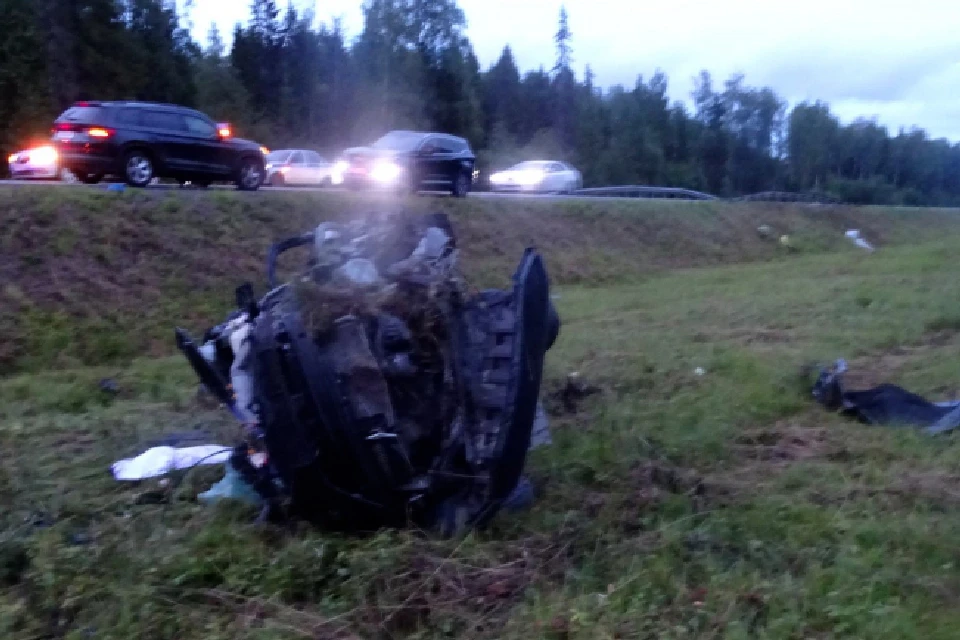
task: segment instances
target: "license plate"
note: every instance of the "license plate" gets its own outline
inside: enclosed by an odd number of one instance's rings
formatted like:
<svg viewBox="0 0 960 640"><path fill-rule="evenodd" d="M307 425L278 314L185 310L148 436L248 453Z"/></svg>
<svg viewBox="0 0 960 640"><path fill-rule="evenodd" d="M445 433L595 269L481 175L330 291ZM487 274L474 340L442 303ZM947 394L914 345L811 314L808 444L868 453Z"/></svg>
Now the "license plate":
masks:
<svg viewBox="0 0 960 640"><path fill-rule="evenodd" d="M72 140L74 136L74 132L70 131L60 131L56 133L55 138L57 140L63 141L67 141Z"/></svg>

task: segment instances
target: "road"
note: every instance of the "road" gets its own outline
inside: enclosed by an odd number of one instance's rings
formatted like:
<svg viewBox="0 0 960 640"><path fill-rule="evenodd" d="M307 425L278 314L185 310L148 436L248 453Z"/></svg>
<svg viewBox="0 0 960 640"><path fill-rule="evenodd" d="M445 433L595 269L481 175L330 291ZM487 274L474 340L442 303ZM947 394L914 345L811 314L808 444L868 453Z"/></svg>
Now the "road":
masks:
<svg viewBox="0 0 960 640"><path fill-rule="evenodd" d="M469 193L469 197L489 199L501 198L506 199L573 200L628 200L633 201L644 198L617 196L593 196L548 194L497 193L485 191L478 191ZM80 183L55 180L22 180L4 179L0 181L0 186L38 186L104 189L111 183L105 182L94 185L87 185ZM345 193L345 189L338 187L274 187L264 186L257 193L284 192L320 192ZM156 184L147 187L147 191L168 191L185 189L176 184ZM214 184L208 189L233 190L237 188L230 184ZM421 192L425 195L450 195L446 192ZM675 201L690 202L693 200L666 198L659 201ZM198 191L201 189L186 187L187 191Z"/></svg>
<svg viewBox="0 0 960 640"><path fill-rule="evenodd" d="M39 186L105 189L108 182L92 185L54 180L23 180L8 179L0 181L0 186ZM470 192L470 197L489 198L517 198L562 199L579 198L575 196L568 196L549 194L525 194L482 192ZM259 190L264 193L275 192L345 192L345 190L337 187L276 187L264 186ZM181 187L176 184L154 184L146 188L151 191L164 191L185 189L193 191L200 190L192 187ZM228 184L211 185L208 189L235 190L235 186ZM596 199L596 197L581 197L585 199ZM423 192L431 194L438 194L441 192Z"/></svg>

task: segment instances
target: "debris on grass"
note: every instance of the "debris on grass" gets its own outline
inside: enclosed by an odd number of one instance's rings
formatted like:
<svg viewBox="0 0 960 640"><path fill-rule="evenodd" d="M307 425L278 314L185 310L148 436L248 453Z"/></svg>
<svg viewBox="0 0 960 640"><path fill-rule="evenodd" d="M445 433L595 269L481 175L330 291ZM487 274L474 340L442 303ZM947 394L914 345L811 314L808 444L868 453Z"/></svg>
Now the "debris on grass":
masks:
<svg viewBox="0 0 960 640"><path fill-rule="evenodd" d="M197 446L178 448L167 446L153 447L135 457L117 461L110 467L115 479L123 481L133 481L162 476L174 470L186 469L205 464L222 464L230 458L231 448L218 445L202 445Z"/></svg>
<svg viewBox="0 0 960 640"><path fill-rule="evenodd" d="M861 232L857 229L851 229L845 232L845 236L853 242L856 246L869 252L873 252L875 249L873 245L869 243L866 239L862 237Z"/></svg>
<svg viewBox="0 0 960 640"><path fill-rule="evenodd" d="M233 465L229 463L225 465L226 469L224 477L207 491L197 495L197 499L203 503L212 503L227 499L236 500L254 506L262 506L264 500L249 483L245 481Z"/></svg>
<svg viewBox="0 0 960 640"><path fill-rule="evenodd" d="M953 401L935 403L893 384L882 384L871 389L852 391L845 390L843 377L847 370L847 363L840 358L832 367L822 369L812 389L813 397L827 409L837 411L871 425L920 427L928 434L946 433L960 427L960 402Z"/></svg>

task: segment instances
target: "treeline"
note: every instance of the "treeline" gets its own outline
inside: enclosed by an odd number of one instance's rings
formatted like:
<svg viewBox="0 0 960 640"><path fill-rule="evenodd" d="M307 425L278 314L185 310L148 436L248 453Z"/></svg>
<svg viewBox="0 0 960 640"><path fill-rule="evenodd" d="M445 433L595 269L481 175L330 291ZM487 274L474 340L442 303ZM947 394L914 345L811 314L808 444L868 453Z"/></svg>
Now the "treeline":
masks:
<svg viewBox="0 0 960 640"><path fill-rule="evenodd" d="M582 170L586 186L642 184L684 187L728 196L767 190L824 191L856 203L960 204L960 145L930 138L921 129L893 133L870 119L842 125L825 104L799 104L789 111L784 100L768 87L752 87L739 75L718 84L706 71L692 82L692 108L668 98L668 78L659 72L628 87L600 88L588 64L575 72L572 30L562 9L555 35L556 50L552 66L521 72L508 45L493 66L483 70L465 34L465 16L454 0L365 0L363 33L349 43L339 23L317 25L312 13L280 8L275 0L252 0L249 22L234 29L229 50L216 27L211 27L205 44L194 42L173 0L0 0L0 145L5 153L46 132L53 116L77 99L140 99L188 104L236 125L237 130L270 146L306 145L329 153L368 142L391 128L429 128L464 135L478 151L481 169L500 167L531 157L567 159Z"/></svg>

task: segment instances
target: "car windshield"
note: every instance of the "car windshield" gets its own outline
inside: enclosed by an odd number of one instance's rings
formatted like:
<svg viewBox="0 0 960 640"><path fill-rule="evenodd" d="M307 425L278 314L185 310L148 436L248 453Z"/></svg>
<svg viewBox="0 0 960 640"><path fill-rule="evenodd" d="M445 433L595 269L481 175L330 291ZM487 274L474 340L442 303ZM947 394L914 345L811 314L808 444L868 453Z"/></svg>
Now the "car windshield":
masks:
<svg viewBox="0 0 960 640"><path fill-rule="evenodd" d="M371 148L380 150L403 151L412 151L417 149L425 136L420 133L404 131L394 131L384 135L371 145Z"/></svg>
<svg viewBox="0 0 960 640"><path fill-rule="evenodd" d="M293 151L287 150L282 150L280 151L274 151L267 155L267 161L272 164L281 163L285 162L289 157Z"/></svg>
<svg viewBox="0 0 960 640"><path fill-rule="evenodd" d="M545 170L550 163L547 161L526 161L513 166L508 170L513 171Z"/></svg>

